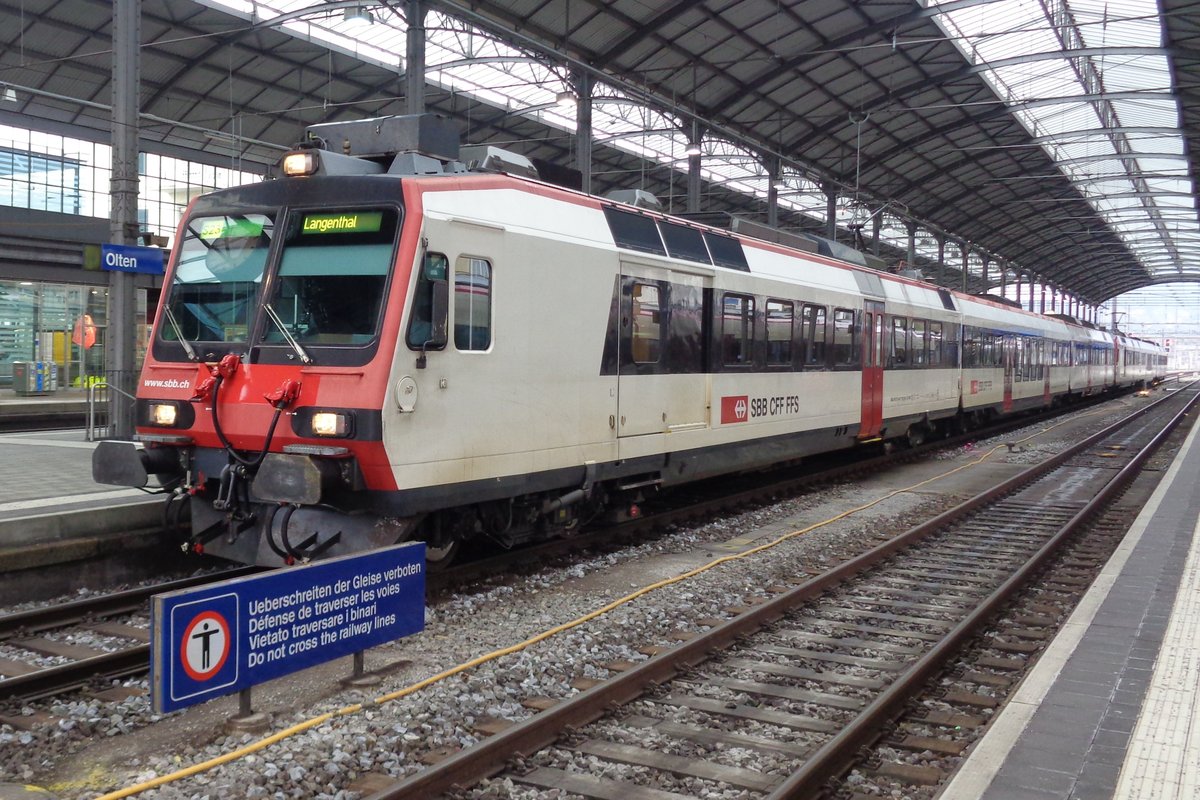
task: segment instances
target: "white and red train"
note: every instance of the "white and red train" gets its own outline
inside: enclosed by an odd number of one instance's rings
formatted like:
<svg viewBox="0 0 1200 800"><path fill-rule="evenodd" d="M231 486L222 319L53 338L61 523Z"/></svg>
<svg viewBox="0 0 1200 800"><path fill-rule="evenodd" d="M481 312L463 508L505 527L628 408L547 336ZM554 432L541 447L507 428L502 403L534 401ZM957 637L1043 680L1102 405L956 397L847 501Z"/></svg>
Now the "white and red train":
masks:
<svg viewBox="0 0 1200 800"><path fill-rule="evenodd" d="M440 119L426 116L313 126L324 142L288 154L282 178L205 195L192 202L181 225L136 396L138 444L107 442L95 451L94 472L98 482L145 486L150 473L190 501L193 547L244 563L281 564L421 538L431 560L448 558L462 541L482 535L506 544L565 533L605 511L627 512L645 493L699 479L760 468L870 441L923 438L933 431L1157 379L1166 367L1163 350L1155 344L580 193L524 177L468 169ZM407 149L380 141L390 136L411 140ZM492 152L489 164L512 158Z"/></svg>

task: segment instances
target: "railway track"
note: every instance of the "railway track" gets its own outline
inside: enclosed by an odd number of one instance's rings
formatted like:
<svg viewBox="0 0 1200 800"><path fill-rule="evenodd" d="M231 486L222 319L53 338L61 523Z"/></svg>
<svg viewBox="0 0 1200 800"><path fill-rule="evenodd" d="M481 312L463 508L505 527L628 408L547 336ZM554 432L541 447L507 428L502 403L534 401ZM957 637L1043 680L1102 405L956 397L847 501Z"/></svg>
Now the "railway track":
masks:
<svg viewBox="0 0 1200 800"><path fill-rule="evenodd" d="M78 688L98 679L116 679L144 673L148 670L150 635L147 622L131 624L127 617L147 616L149 599L154 594L189 588L220 579L230 578L261 571L257 568L240 568L213 575L197 576L22 612L0 616L0 701L16 698L34 699ZM106 643L102 647L94 643L98 638Z"/></svg>
<svg viewBox="0 0 1200 800"><path fill-rule="evenodd" d="M208 577L194 578L0 617L0 701L15 699L29 700L73 691L95 681L125 678L146 673L149 663L148 601L152 595L254 572L259 568L246 568ZM996 436L1062 412L1004 421L989 428L899 451L850 460L834 459L816 470L798 470L766 482L756 475L738 485L725 481L723 490L701 487L671 505L647 511L645 516L622 523L460 564L427 575L427 589L431 598L479 579L538 567L550 560L579 552L636 541L650 531L797 494L816 485L861 476L984 436ZM136 625L116 620L119 616L142 615Z"/></svg>
<svg viewBox="0 0 1200 800"><path fill-rule="evenodd" d="M726 618L703 620L680 643L647 648L647 662L606 664L610 677L593 685L578 683L579 693L558 703L529 701L540 713L502 730L479 731L490 737L405 780L373 793L369 799L494 796L496 783L623 800L664 800L740 790L771 798L812 797L857 763L863 747L891 736L897 715L1041 569L1120 493L1199 396L1191 388L1150 406L1049 460L838 567L793 587L770 587L760 603L730 610ZM1028 652L1040 634L1027 613L1025 627L1013 629L1001 653ZM987 694L961 692L960 707L986 708ZM931 726L969 720L967 713L924 718ZM990 666L1003 670L1004 656L991 656ZM937 747L931 736L909 745ZM1081 577L1066 580L1067 588L1078 588Z"/></svg>

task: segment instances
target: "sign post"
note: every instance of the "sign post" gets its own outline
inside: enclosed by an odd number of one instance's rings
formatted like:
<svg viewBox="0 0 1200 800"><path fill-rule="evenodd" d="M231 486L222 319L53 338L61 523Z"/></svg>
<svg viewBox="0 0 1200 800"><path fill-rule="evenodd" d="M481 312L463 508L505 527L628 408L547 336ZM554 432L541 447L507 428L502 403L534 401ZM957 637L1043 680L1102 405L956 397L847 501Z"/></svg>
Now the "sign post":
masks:
<svg viewBox="0 0 1200 800"><path fill-rule="evenodd" d="M153 710L157 713L173 711L220 696L248 690L250 686L421 631L424 626L424 543L414 542L370 552L154 596L151 608L151 682ZM356 657L356 670L361 671L361 663Z"/></svg>

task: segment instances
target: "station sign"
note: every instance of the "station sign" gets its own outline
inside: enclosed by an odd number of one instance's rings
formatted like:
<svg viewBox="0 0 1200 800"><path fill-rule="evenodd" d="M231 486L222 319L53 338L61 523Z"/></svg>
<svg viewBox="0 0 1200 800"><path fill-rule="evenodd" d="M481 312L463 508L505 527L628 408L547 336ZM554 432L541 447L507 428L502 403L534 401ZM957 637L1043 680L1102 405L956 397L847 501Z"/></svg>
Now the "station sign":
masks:
<svg viewBox="0 0 1200 800"><path fill-rule="evenodd" d="M151 676L152 706L156 713L171 712L424 630L425 602L425 543L411 543L154 596L151 605Z"/></svg>
<svg viewBox="0 0 1200 800"><path fill-rule="evenodd" d="M164 264L163 251L158 248L110 244L101 244L101 266L103 270L120 272L141 273L160 275L164 274Z"/></svg>

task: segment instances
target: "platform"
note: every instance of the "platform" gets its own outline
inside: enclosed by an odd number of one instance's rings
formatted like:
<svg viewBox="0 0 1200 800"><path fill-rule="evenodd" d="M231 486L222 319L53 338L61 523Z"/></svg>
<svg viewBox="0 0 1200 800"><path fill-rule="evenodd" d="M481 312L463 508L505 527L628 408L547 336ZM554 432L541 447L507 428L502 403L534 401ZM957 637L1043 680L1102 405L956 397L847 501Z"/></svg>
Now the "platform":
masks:
<svg viewBox="0 0 1200 800"><path fill-rule="evenodd" d="M86 441L83 428L63 431L36 431L17 433L0 433L0 523L0 573L48 565L131 546L130 532L160 526L163 495L150 495L136 489L100 485L91 480L91 455L97 443Z"/></svg>
<svg viewBox="0 0 1200 800"><path fill-rule="evenodd" d="M1106 568L1007 705L969 755L939 800L1181 800L1200 797L1200 738L1191 733L1200 721L1200 539L1200 426L1196 427Z"/></svg>
<svg viewBox="0 0 1200 800"><path fill-rule="evenodd" d="M56 422L64 426L80 426L86 423L88 401L86 389L64 389L41 395L19 395L8 387L0 388L0 429L11 430L26 427L45 427L47 422Z"/></svg>

